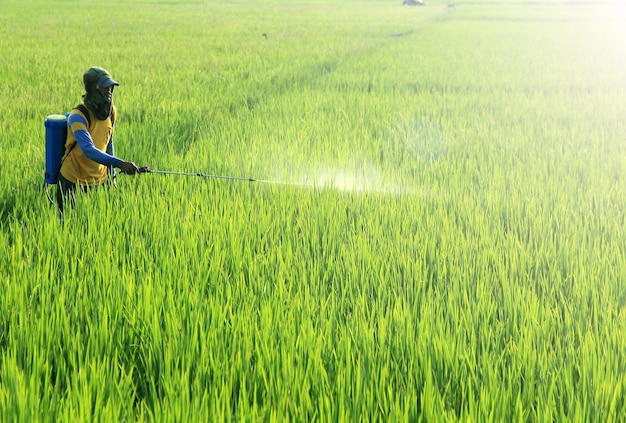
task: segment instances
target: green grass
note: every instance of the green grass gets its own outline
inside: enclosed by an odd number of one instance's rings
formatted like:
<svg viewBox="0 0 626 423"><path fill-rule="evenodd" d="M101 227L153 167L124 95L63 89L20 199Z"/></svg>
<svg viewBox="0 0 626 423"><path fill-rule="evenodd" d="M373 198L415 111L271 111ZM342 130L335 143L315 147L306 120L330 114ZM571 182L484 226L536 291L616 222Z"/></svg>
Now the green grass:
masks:
<svg viewBox="0 0 626 423"><path fill-rule="evenodd" d="M626 417L626 120L626 55L622 47L624 6L616 4L459 3L453 12L437 0L421 8L403 7L395 1L109 2L0 2L0 96L6 100L0 106L0 249L0 421L623 421ZM45 115L65 112L81 100L83 72L92 65L104 66L121 84L114 93L119 115L115 139L118 156L152 168L278 180L301 186L165 175L119 176L119 188L82 195L61 224L43 193Z"/></svg>

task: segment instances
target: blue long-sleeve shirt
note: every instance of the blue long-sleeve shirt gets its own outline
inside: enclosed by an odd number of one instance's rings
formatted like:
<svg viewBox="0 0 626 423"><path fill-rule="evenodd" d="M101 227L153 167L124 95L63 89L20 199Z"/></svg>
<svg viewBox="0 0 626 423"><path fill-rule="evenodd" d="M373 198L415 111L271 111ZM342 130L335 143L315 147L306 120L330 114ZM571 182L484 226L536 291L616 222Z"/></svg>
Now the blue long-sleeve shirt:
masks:
<svg viewBox="0 0 626 423"><path fill-rule="evenodd" d="M113 137L116 111L113 105L112 117L104 120L98 120L91 111L87 111L92 125L88 125L88 119L83 115L84 111L77 108L70 113L68 119L68 135L66 143L66 154L60 172L68 181L83 185L97 185L103 182L106 178L107 173L115 176L114 167L120 167L124 161L114 156ZM74 148L77 144L81 148Z"/></svg>
<svg viewBox="0 0 626 423"><path fill-rule="evenodd" d="M114 156L113 134L111 136L105 153L94 146L90 133L86 130L80 129L73 132L78 145L88 159L109 167L118 167L122 162L122 160ZM68 124L71 128L74 123L79 122L88 127L86 120L80 114L71 114L69 118Z"/></svg>

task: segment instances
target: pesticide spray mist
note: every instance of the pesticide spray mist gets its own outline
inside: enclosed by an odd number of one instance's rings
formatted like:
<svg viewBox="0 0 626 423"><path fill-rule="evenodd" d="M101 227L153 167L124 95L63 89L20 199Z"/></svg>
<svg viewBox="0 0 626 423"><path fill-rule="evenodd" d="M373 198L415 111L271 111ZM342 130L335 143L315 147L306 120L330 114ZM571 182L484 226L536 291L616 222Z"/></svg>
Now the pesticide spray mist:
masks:
<svg viewBox="0 0 626 423"><path fill-rule="evenodd" d="M399 193L403 191L402 187L398 184L385 181L378 170L370 166L365 166L360 169L342 169L334 168L329 165L321 165L310 174L303 176L302 180L302 184L307 187L319 189L334 189L340 191L360 193Z"/></svg>
<svg viewBox="0 0 626 423"><path fill-rule="evenodd" d="M376 142L381 150L375 165L371 160L354 152L347 165L338 166L326 163L309 168L309 173L295 177L298 181L307 187L333 189L341 191L362 193L397 194L415 194L428 197L437 196L430 187L423 186L413 178L417 175L422 175L425 170L446 156L448 148L447 138L440 122L426 118L418 118L412 115L399 117Z"/></svg>

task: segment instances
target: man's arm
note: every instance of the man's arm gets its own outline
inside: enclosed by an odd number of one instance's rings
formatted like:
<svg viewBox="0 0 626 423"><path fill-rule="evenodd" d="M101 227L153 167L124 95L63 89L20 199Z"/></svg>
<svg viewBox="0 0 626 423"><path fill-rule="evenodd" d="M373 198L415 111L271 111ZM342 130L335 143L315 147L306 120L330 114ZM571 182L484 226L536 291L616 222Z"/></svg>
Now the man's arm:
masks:
<svg viewBox="0 0 626 423"><path fill-rule="evenodd" d="M90 135L87 129L87 123L84 117L77 113L72 113L69 118L69 127L75 136L77 143L87 158L103 165L120 168L121 172L132 175L139 172L139 169L135 163L122 160L110 154L101 151L96 148Z"/></svg>
<svg viewBox="0 0 626 423"><path fill-rule="evenodd" d="M97 149L94 144L90 134L87 129L87 121L79 114L75 113L70 115L69 120L69 127L72 131L76 139L77 143L87 158L103 165L115 167L120 167L123 161L110 154L108 154Z"/></svg>

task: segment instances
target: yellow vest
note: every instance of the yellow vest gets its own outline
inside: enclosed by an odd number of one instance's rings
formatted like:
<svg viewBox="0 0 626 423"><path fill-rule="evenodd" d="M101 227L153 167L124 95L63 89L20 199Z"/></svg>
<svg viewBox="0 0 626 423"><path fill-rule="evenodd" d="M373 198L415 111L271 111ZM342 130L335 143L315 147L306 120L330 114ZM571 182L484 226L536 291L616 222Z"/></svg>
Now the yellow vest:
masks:
<svg viewBox="0 0 626 423"><path fill-rule="evenodd" d="M76 139L73 131L82 130L87 130L90 134L95 147L105 153L114 130L114 124L116 113L115 105L113 107L112 116L104 120L98 120L95 116L92 111L88 109L89 119L78 109L72 109L70 116L76 114L82 116L87 122L91 122L88 129L84 123L76 122L69 128L65 145L65 153L60 171L61 175L69 181L78 185L89 186L94 186L102 183L106 180L107 172L107 167L91 160L85 156L80 147L76 148Z"/></svg>

